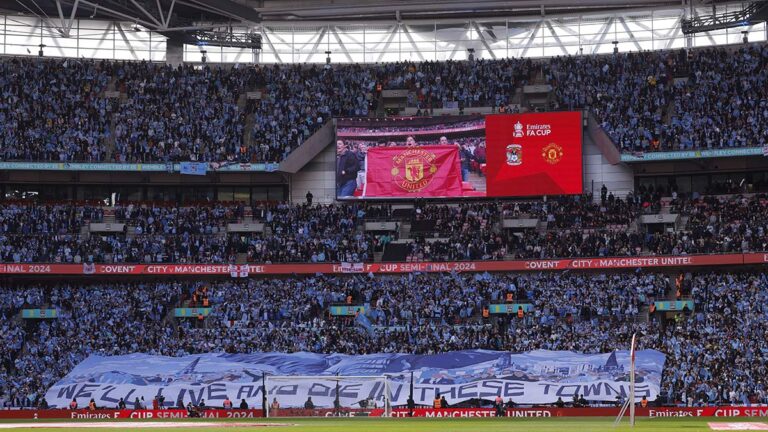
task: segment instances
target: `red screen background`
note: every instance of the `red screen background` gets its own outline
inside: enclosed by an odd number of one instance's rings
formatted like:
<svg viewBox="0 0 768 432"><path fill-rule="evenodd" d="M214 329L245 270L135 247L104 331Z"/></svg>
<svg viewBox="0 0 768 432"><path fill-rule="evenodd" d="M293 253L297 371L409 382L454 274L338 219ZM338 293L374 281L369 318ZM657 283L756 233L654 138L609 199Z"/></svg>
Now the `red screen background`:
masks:
<svg viewBox="0 0 768 432"><path fill-rule="evenodd" d="M487 196L527 196L581 194L583 189L582 136L582 120L580 112L553 112L548 113L504 114L486 116L487 170ZM517 154L519 158L508 163L508 145L513 145L511 152ZM515 129L516 124L522 125Z"/></svg>

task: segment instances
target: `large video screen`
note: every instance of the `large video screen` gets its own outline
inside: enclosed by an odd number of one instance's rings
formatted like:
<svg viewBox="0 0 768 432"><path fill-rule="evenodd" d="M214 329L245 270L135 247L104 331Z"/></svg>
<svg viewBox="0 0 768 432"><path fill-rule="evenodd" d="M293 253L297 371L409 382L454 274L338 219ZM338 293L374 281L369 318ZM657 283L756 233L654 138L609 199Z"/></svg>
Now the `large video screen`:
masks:
<svg viewBox="0 0 768 432"><path fill-rule="evenodd" d="M336 163L336 191L338 199L441 198L482 197L517 197L582 193L582 135L581 112L556 112L551 113L502 114L483 117L469 116L400 118L396 119L341 119L337 120Z"/></svg>

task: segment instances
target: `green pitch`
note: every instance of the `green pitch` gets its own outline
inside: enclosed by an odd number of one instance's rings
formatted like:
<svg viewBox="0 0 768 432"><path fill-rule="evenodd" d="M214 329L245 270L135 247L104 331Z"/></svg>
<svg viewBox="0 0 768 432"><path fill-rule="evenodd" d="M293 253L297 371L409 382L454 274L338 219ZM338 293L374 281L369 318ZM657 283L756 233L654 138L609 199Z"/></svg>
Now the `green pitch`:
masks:
<svg viewBox="0 0 768 432"><path fill-rule="evenodd" d="M60 432L66 430L78 430L108 432L131 429L194 432L223 431L230 432L251 431L288 432L403 432L407 431L434 432L538 432L645 431L663 432L668 431L709 431L708 422L743 422L768 423L768 419L686 418L643 418L638 420L634 429L630 428L626 420L617 428L613 428L613 418L547 418L543 419L503 418L435 419L425 418L409 419L355 418L334 419L314 418L282 418L280 419L237 420L236 423L258 423L262 425L251 427L219 427L183 428L173 427L173 421L167 421L168 427L142 428L140 421L125 422L125 428L78 428L76 422L69 423L72 427L62 428L42 428L6 429L10 431L41 431ZM291 426L264 427L271 423L291 424ZM0 423L0 431L9 425L8 421ZM66 421L51 420L51 422L61 423ZM212 419L203 419L203 423ZM39 420L40 425L45 423Z"/></svg>

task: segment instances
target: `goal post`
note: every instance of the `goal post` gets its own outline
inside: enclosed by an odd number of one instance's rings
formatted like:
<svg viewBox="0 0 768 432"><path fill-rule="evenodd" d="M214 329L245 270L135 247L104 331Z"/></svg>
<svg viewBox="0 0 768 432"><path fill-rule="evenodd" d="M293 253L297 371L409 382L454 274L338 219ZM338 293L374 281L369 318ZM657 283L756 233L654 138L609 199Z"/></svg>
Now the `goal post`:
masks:
<svg viewBox="0 0 768 432"><path fill-rule="evenodd" d="M629 394L620 411L614 423L614 426L618 426L622 418L628 412L630 427L634 427L635 423L635 374L636 340L636 334L633 334L631 340L629 377L630 379Z"/></svg>
<svg viewBox="0 0 768 432"><path fill-rule="evenodd" d="M386 376L287 376L265 375L264 380L267 399L265 408L267 417L286 417L309 416L335 417L368 416L391 416L391 396L390 379Z"/></svg>

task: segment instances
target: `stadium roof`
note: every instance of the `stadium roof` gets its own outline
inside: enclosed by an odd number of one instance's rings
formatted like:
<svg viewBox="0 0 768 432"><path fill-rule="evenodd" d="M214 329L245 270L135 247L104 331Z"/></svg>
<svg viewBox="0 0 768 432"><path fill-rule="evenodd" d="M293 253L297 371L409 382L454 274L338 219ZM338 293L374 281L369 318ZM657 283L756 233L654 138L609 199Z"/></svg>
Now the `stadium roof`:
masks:
<svg viewBox="0 0 768 432"><path fill-rule="evenodd" d="M32 14L49 21L49 25L61 25L63 33L67 31L68 22L73 18L88 18L131 21L148 29L163 33L172 38L174 31L209 28L223 25L248 26L267 20L272 22L397 20L436 19L463 19L560 14L573 14L675 7L681 7L680 0L478 0L471 1L462 0L5 0L0 3L0 12ZM721 0L692 0L695 5L707 5L728 2Z"/></svg>
<svg viewBox="0 0 768 432"><path fill-rule="evenodd" d="M78 20L87 19L133 23L136 33L145 29L162 35L172 41L190 45L232 47L255 50L261 50L262 37L274 52L268 33L278 27L295 25L319 29L315 49L324 38L323 26L361 25L365 27L379 23L390 25L409 24L406 34L420 29L413 27L425 22L431 32L441 24L452 25L458 22L477 28L478 22L507 24L495 26L509 27L509 20L538 22L555 17L600 17L674 10L691 7L691 17L727 2L732 7L738 3L720 0L688 0L687 6L676 0L374 0L0 0L0 15L35 15L41 25L56 36L64 38L74 37L73 24ZM605 33L609 31L609 22L601 31ZM345 32L335 26L333 32ZM555 41L561 44L556 34ZM265 32L265 27L273 29Z"/></svg>
<svg viewBox="0 0 768 432"><path fill-rule="evenodd" d="M266 21L316 21L365 20L464 19L539 15L572 14L645 9L682 6L680 0L531 0L327 0L232 0L254 8ZM695 5L709 5L713 3L727 3L719 0L692 0Z"/></svg>
<svg viewBox="0 0 768 432"><path fill-rule="evenodd" d="M228 25L252 25L261 22L261 15L251 7L232 0L11 0L2 0L0 4L0 12L10 15L18 13L27 15L32 14L43 20L49 27L54 28L64 37L68 37L72 27L73 20L83 18L113 20L133 22L137 25L162 34L172 39L176 38L183 39L189 31L213 29Z"/></svg>

